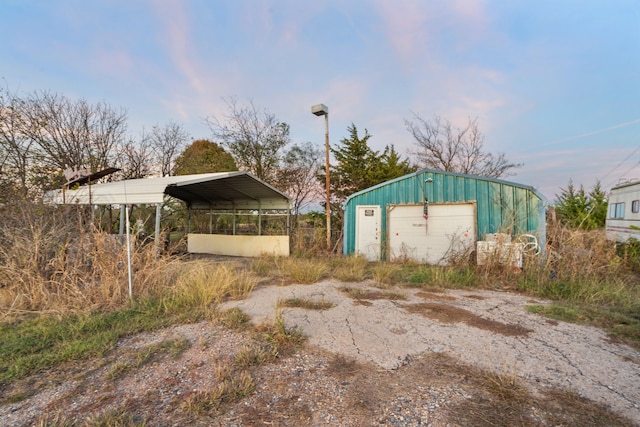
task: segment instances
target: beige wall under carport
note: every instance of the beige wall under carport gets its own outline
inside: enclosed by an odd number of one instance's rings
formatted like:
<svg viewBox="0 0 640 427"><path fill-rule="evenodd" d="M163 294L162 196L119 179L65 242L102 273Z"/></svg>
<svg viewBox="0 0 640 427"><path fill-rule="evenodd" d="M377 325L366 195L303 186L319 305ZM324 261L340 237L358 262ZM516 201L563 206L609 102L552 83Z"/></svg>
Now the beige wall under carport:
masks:
<svg viewBox="0 0 640 427"><path fill-rule="evenodd" d="M190 233L187 240L189 253L200 253L237 256L256 257L267 254L277 256L289 256L289 236L246 236L230 235L196 234Z"/></svg>

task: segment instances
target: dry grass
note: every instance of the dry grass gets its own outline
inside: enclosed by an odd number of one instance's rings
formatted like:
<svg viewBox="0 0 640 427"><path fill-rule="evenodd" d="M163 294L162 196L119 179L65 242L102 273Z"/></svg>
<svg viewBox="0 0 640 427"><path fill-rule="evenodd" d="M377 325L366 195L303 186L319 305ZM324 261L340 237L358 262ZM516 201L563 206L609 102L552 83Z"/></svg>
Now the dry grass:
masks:
<svg viewBox="0 0 640 427"><path fill-rule="evenodd" d="M297 308L301 308L311 310L326 310L337 306L333 303L328 301L319 301L300 298L290 298L283 300L279 300L277 306L280 307Z"/></svg>
<svg viewBox="0 0 640 427"><path fill-rule="evenodd" d="M526 387L521 383L516 374L510 371L503 370L499 372L493 372L487 371L483 377L484 383L483 385L495 396L502 400L514 402L523 403L531 399L531 395Z"/></svg>
<svg viewBox="0 0 640 427"><path fill-rule="evenodd" d="M277 259L269 255L257 257L252 259L250 263L250 268L257 276L264 277L275 276L279 275L279 271Z"/></svg>
<svg viewBox="0 0 640 427"><path fill-rule="evenodd" d="M19 222L10 219L0 224L0 317L6 320L34 313L59 315L116 310L129 304L128 258L126 248L117 237L96 231L78 231L78 226L66 217L66 211L43 207L33 206L20 212L23 216ZM156 295L171 284L178 260L174 258L156 257L155 247L134 241L131 256L133 297L139 299Z"/></svg>
<svg viewBox="0 0 640 427"><path fill-rule="evenodd" d="M617 254L616 244L605 238L604 230L586 231L568 229L558 225L548 230L550 243L543 263L538 259L528 259L525 265L524 274L518 280L520 289L555 300L575 302L581 304L616 307L628 312L636 311L640 306L640 289L637 276L633 274L623 258Z"/></svg>
<svg viewBox="0 0 640 427"><path fill-rule="evenodd" d="M276 258L277 264L282 275L287 277L297 283L306 284L316 283L326 276L329 270L327 264L324 260L320 259L294 258Z"/></svg>
<svg viewBox="0 0 640 427"><path fill-rule="evenodd" d="M238 402L255 391L256 385L252 375L252 370L264 364L269 363L298 349L305 342L305 338L298 330L288 330L285 326L281 313L277 312L273 323L263 323L257 326L253 332L254 342L250 345L245 345L230 359L220 359L215 361L216 385L209 390L197 391L190 395L184 403L184 408L193 414L209 416L218 413L226 406Z"/></svg>
<svg viewBox="0 0 640 427"><path fill-rule="evenodd" d="M212 308L224 299L243 299L250 295L260 279L250 271L233 265L213 263L203 260L199 260L182 264L176 274L176 283L171 289L172 298L193 307Z"/></svg>
<svg viewBox="0 0 640 427"><path fill-rule="evenodd" d="M358 256L347 256L349 257L344 257L333 260L332 275L335 278L343 282L361 282L367 278L367 271L369 263L366 258Z"/></svg>
<svg viewBox="0 0 640 427"><path fill-rule="evenodd" d="M238 308L236 307L230 309L216 313L214 319L228 328L234 330L241 332L246 330L251 327L251 317Z"/></svg>
<svg viewBox="0 0 640 427"><path fill-rule="evenodd" d="M223 369L219 371L218 379L218 384L209 390L195 392L187 398L184 404L185 409L189 412L200 415L211 415L216 413L225 405L234 403L251 394L255 389L255 383L251 375L248 371L242 371L238 372Z"/></svg>
<svg viewBox="0 0 640 427"><path fill-rule="evenodd" d="M371 266L371 274L375 282L383 287L392 285L398 281L398 278L402 270L401 265L393 263L384 263L378 262Z"/></svg>
<svg viewBox="0 0 640 427"><path fill-rule="evenodd" d="M244 345L235 356L234 361L234 367L241 370L260 365L272 361L277 357L277 354L272 347L261 345Z"/></svg>
<svg viewBox="0 0 640 427"><path fill-rule="evenodd" d="M6 321L32 314L63 315L113 311L128 307L130 303L127 247L118 237L97 231L77 232L61 218L63 212L53 210L45 214L28 214L23 225L13 223L0 225L0 317ZM140 301L151 298L165 299L166 303L177 302L206 307L225 298L245 298L260 280L249 272L232 265L215 264L202 260L185 263L180 257L158 256L155 246L133 241L131 256L132 281L131 286L133 300Z"/></svg>
<svg viewBox="0 0 640 427"><path fill-rule="evenodd" d="M358 287L343 287L339 289L351 298L358 300L377 300L381 299L392 300L406 300L407 298L406 294L398 292L388 291L376 291L362 288Z"/></svg>
<svg viewBox="0 0 640 427"><path fill-rule="evenodd" d="M275 355L282 356L290 354L297 350L306 340L306 338L299 329L287 329L281 309L277 309L274 322L270 323L266 322L261 323L256 326L256 331L258 335L266 344L270 345Z"/></svg>

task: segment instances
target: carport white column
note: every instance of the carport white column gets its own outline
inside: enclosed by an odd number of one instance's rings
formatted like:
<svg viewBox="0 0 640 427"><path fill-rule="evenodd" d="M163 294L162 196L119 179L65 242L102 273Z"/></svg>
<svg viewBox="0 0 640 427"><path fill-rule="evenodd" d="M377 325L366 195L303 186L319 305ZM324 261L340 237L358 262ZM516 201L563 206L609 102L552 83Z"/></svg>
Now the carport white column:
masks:
<svg viewBox="0 0 640 427"><path fill-rule="evenodd" d="M209 234L213 234L213 210L210 204L209 211Z"/></svg>
<svg viewBox="0 0 640 427"><path fill-rule="evenodd" d="M120 217L119 232L119 236L122 243L124 237L125 217L125 212L126 206L122 204L120 206Z"/></svg>
<svg viewBox="0 0 640 427"><path fill-rule="evenodd" d="M155 235L155 252L156 258L160 253L160 228L161 216L162 204L157 204L156 207L155 230L154 237Z"/></svg>
<svg viewBox="0 0 640 427"><path fill-rule="evenodd" d="M236 210L235 203L233 207L232 224L232 229L233 227L232 235L236 235Z"/></svg>

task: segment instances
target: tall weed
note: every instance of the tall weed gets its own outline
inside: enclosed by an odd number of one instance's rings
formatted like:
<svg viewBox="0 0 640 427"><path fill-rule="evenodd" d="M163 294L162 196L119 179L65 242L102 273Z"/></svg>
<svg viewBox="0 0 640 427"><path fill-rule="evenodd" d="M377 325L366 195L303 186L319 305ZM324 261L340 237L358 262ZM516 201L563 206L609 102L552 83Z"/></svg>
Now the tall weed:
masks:
<svg viewBox="0 0 640 427"><path fill-rule="evenodd" d="M605 238L604 230L585 231L581 230L572 230L559 225L549 229L549 244L544 258L528 259L525 263L524 272L518 280L520 289L550 299L594 305L610 306L625 310L640 307L640 289L637 276L633 273L628 263L616 252L616 244Z"/></svg>
<svg viewBox="0 0 640 427"><path fill-rule="evenodd" d="M25 217L21 222L10 216L0 227L0 318L6 320L29 314L63 315L111 311L128 307L130 303L127 246L116 236L98 231L74 221L75 216L69 214L70 208L53 208L45 206L37 206L18 212ZM245 298L259 281L253 273L228 265L209 263L205 260L187 262L177 257L159 256L153 244L145 244L132 239L131 252L132 281L131 286L133 300L140 303L152 300L164 301L164 309L172 310L171 305L204 308L225 298Z"/></svg>
<svg viewBox="0 0 640 427"><path fill-rule="evenodd" d="M76 222L71 208L57 208L35 205L13 206L14 210L0 212L8 217L0 226L0 316L5 319L32 313L64 314L115 309L129 304L128 265L126 246L119 241L118 237L94 230L80 222ZM144 298L154 295L171 283L173 267L177 260L173 258L157 257L153 246L139 244L134 239L131 260L133 274L132 287L135 298ZM22 216L21 220L16 220L15 215Z"/></svg>

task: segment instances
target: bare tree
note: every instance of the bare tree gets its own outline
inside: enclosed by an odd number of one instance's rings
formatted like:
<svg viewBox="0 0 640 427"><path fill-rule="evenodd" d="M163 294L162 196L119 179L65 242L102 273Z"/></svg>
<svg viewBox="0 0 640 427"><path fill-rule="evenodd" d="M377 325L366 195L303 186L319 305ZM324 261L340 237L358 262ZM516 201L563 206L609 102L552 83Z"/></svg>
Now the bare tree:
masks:
<svg viewBox="0 0 640 427"><path fill-rule="evenodd" d="M119 151L119 167L122 169L120 173L123 179L130 179L143 178L152 174L153 154L151 147L150 137L143 129L139 142L131 138L124 143Z"/></svg>
<svg viewBox="0 0 640 427"><path fill-rule="evenodd" d="M151 145L151 148L156 157L156 160L160 167L161 176L170 176L173 168L176 157L181 153L190 137L187 131L178 123L170 122L162 126L157 125L153 126L149 140Z"/></svg>
<svg viewBox="0 0 640 427"><path fill-rule="evenodd" d="M281 190L290 197L293 207L293 213L297 216L303 208L307 206L319 196L322 192L322 188L319 183L318 176L321 170L321 162L324 152L310 143L306 143L293 145L283 157L281 167L278 172L278 184Z"/></svg>
<svg viewBox="0 0 640 427"><path fill-rule="evenodd" d="M496 156L484 150L484 137L478 128L477 119L469 119L467 125L462 128L453 127L449 120L444 120L437 116L431 121L424 120L414 113L414 121L405 120L405 126L415 139L417 149L414 153L420 166L447 171L497 178L515 174L511 170L522 166L522 164L511 163L505 157L504 153L500 153Z"/></svg>
<svg viewBox="0 0 640 427"><path fill-rule="evenodd" d="M82 99L74 101L60 95L45 91L35 93L26 101L25 114L28 122L24 131L29 138L36 142L44 154L43 160L47 166L62 169L89 169L93 172L114 165L117 147L124 137L126 129L126 114L124 110L116 111L103 102L93 105Z"/></svg>
<svg viewBox="0 0 640 427"><path fill-rule="evenodd" d="M229 115L225 116L222 120L215 117L206 119L207 124L218 141L227 148L236 161L239 168L247 171L259 178L268 182L273 182L276 177L282 154L282 150L290 143L289 126L285 123L279 121L275 115L265 110L259 111L252 102L245 106L240 106L235 98L226 100L229 110Z"/></svg>
<svg viewBox="0 0 640 427"><path fill-rule="evenodd" d="M31 148L33 143L24 133L25 122L24 101L14 94L0 88L0 181L3 185L5 197L9 197L9 193L17 194L22 197L26 197L29 189L28 181L32 157Z"/></svg>

